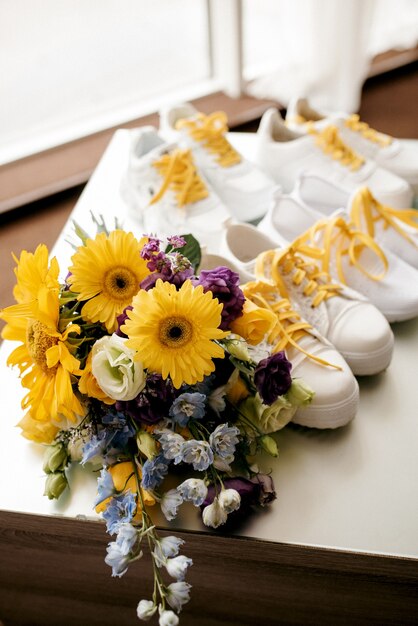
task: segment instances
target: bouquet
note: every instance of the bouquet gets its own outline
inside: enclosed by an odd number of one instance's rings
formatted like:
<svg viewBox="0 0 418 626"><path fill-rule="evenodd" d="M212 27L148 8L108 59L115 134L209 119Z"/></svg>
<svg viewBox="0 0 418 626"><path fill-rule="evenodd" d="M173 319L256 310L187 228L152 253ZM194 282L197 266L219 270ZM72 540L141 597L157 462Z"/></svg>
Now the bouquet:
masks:
<svg viewBox="0 0 418 626"><path fill-rule="evenodd" d="M256 455L262 451L277 457L277 444L273 435L291 420L298 406L311 400L313 393L301 380L291 380L291 364L283 352L274 349L278 321L274 311L245 297L237 274L226 267L197 272L201 258L199 243L190 235L169 237L166 243L150 235L137 240L133 234L117 228L108 233L103 222L96 221L98 232L94 239L76 225L76 232L80 239L65 279L60 281L58 263L41 244L34 253L22 252L16 263L15 304L0 312L6 323L2 337L19 342L8 358L8 365L17 366L26 394L21 404L26 413L19 423L24 437L45 445L43 468L46 474L45 496L58 499L68 485L67 471L71 463L80 463L97 472L97 498L92 505L103 517L111 538L105 560L115 576L121 577L132 563L141 558L145 544L151 549L155 587L152 598L139 600L137 615L143 621L157 615L161 626L177 625L182 607L189 599L191 586L184 580L192 560L180 552L183 541L175 536L161 538L152 520L152 508L159 507L167 520L173 520L184 502L193 503L206 526L216 528L247 513L252 507L267 505L277 497L271 476L259 472Z"/></svg>

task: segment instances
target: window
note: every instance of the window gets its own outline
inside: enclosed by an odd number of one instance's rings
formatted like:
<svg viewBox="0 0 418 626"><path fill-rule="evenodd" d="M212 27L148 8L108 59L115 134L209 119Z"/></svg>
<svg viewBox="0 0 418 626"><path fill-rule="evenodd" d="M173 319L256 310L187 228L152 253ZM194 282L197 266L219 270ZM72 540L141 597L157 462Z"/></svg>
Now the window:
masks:
<svg viewBox="0 0 418 626"><path fill-rule="evenodd" d="M214 89L209 82L212 77L207 0L4 0L0 5L0 36L1 46L0 69L0 163L4 163L140 116L154 110L173 91L186 98L196 97Z"/></svg>

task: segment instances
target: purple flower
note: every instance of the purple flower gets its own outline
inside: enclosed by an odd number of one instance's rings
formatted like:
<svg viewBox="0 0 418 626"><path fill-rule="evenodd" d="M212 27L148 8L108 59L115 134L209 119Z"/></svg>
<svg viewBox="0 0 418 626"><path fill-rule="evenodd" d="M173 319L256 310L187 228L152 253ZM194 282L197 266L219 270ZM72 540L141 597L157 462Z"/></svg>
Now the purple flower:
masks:
<svg viewBox="0 0 418 626"><path fill-rule="evenodd" d="M281 351L274 354L265 359L261 360L255 370L254 377L254 382L261 397L264 404L271 405L276 401L278 397L286 393L289 389L292 383L291 372L292 365L286 357L285 352Z"/></svg>
<svg viewBox="0 0 418 626"><path fill-rule="evenodd" d="M167 238L168 243L171 245L173 249L177 249L185 246L187 242L186 241L183 237L175 235L174 235Z"/></svg>
<svg viewBox="0 0 418 626"><path fill-rule="evenodd" d="M125 308L122 313L117 316L117 321L118 327L116 331L117 336L126 337L128 336L122 331L121 330L121 326L125 324L125 323L128 318L128 314L126 313L134 308L130 305L126 307Z"/></svg>
<svg viewBox="0 0 418 626"><path fill-rule="evenodd" d="M174 273L170 281L173 284L178 288L180 288L186 280L190 279L193 276L194 272L192 267L190 267L183 270Z"/></svg>
<svg viewBox="0 0 418 626"><path fill-rule="evenodd" d="M242 315L245 298L243 293L239 286L239 275L226 267L221 266L212 270L202 270L199 278L195 285L202 285L205 292L211 291L223 306L221 323L220 328L226 330L233 321Z"/></svg>
<svg viewBox="0 0 418 626"><path fill-rule="evenodd" d="M164 380L160 374L151 374L147 376L146 385L144 389L135 399L126 402L122 401L116 401L115 408L119 411L125 412L136 421L147 424L154 424L160 421L163 417L167 416L170 408L176 396L176 392L170 379Z"/></svg>
<svg viewBox="0 0 418 626"><path fill-rule="evenodd" d="M150 260L153 258L154 254L160 252L160 245L161 241L157 238L153 237L149 237L146 235L144 235L148 237L148 241L143 247L140 254L144 260Z"/></svg>
<svg viewBox="0 0 418 626"><path fill-rule="evenodd" d="M273 480L270 475L260 473L251 479L253 483L260 486L259 497L259 503L262 507L268 504L277 498Z"/></svg>

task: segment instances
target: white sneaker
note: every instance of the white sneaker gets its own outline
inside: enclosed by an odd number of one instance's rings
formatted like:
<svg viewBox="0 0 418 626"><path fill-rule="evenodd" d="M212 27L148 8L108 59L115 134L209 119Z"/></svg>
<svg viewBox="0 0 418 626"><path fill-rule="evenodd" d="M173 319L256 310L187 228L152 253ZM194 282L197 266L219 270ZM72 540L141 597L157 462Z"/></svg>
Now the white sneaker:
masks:
<svg viewBox="0 0 418 626"><path fill-rule="evenodd" d="M365 159L357 154L342 141L335 126L329 126L320 130L313 128L310 132L305 134L294 132L287 127L276 109L270 109L263 115L258 132L257 164L264 169L289 193L293 188L301 172L322 176L350 193L360 186L368 186L376 197L384 204L400 208L411 205L411 189L406 181L376 165L374 161Z"/></svg>
<svg viewBox="0 0 418 626"><path fill-rule="evenodd" d="M414 318L418 315L418 271L385 248L381 248L368 234L354 229L343 217L349 218L344 211L337 211L330 217L324 219L322 215L291 196L283 196L277 200L276 205L259 224L260 230L274 236L278 244L285 246L291 243L292 247L306 258L314 261L324 271L330 274L336 280L349 286L367 297L383 314L389 322L398 322Z"/></svg>
<svg viewBox="0 0 418 626"><path fill-rule="evenodd" d="M347 364L339 352L292 308L290 302L274 285L259 281L252 281L242 286L245 296L257 305L274 311L278 318L278 326L274 336L269 338L270 342L254 349L260 352L259 357L264 358L274 351L285 350L287 357L292 363L292 377L301 378L316 392L310 405L298 409L292 421L303 426L318 428L335 428L343 426L352 420L357 412L359 400L359 390L357 382ZM229 260L217 255L209 255L203 254L201 269L212 269L220 265L226 265L234 271L239 271Z"/></svg>
<svg viewBox="0 0 418 626"><path fill-rule="evenodd" d="M260 230L274 237L277 243L283 246L291 244L293 249L318 264L321 269L330 274L333 278L366 296L383 314L389 322L408 320L418 316L418 271L385 248L380 248L376 242L366 233L353 229L343 217L349 218L343 211L338 211L326 220L322 215L291 196L282 196L276 203L275 207L265 217L259 225Z"/></svg>
<svg viewBox="0 0 418 626"><path fill-rule="evenodd" d="M355 375L374 375L386 369L390 363L392 357L394 342L393 334L386 319L378 309L361 294L341 284L334 282L328 274L320 270L314 263L305 261L302 256L290 248L279 249L270 238L250 225L230 224L226 231L221 249L228 259L228 263L235 265L243 283L253 274L252 279L266 280L273 283L307 321L332 343L343 356Z"/></svg>
<svg viewBox="0 0 418 626"><path fill-rule="evenodd" d="M251 221L259 219L266 213L272 201L273 195L278 186L270 177L239 154L231 145L226 136L227 130L227 119L225 113L217 112L207 116L198 112L189 102L161 111L160 116L160 132L168 139L178 141L180 145L191 149L197 165L204 173L210 184L235 218L241 221Z"/></svg>
<svg viewBox="0 0 418 626"><path fill-rule="evenodd" d="M292 421L303 426L318 428L336 428L345 425L355 417L359 401L359 391L357 382L350 368L340 353L315 329L300 316L292 307L288 299L279 290L277 286L263 281L255 281L242 286L244 295L257 305L271 309L277 314L278 328L275 340L270 337L271 344L268 348L269 353L284 350L292 365L292 377L301 378L316 392L311 404L298 409Z"/></svg>
<svg viewBox="0 0 418 626"><path fill-rule="evenodd" d="M387 135L376 131L360 120L359 116L342 113L327 114L313 109L305 98L297 98L290 103L287 113L286 120L293 129L306 129L306 124L310 122L320 128L327 124L332 124L338 127L344 142L366 158L372 159L380 166L402 178L408 182L417 193L418 191L418 145L410 141L395 139ZM402 207L411 206L412 198L407 202Z"/></svg>
<svg viewBox="0 0 418 626"><path fill-rule="evenodd" d="M121 192L129 206L131 215L137 219L145 232L163 237L175 234L191 233L211 250L217 250L223 222L231 217L229 212L195 166L190 150L181 150L174 144L167 143L161 138L153 127L145 127L132 131L131 149L128 170L122 184Z"/></svg>
<svg viewBox="0 0 418 626"><path fill-rule="evenodd" d="M317 176L302 174L292 195L299 198L307 205L317 210L327 217L340 207L346 207L351 220L357 229L366 232L379 243L418 270L418 211L414 209L395 209L384 205L378 201L367 187L360 188L349 195L326 180ZM331 201L337 197L339 203L332 205Z"/></svg>

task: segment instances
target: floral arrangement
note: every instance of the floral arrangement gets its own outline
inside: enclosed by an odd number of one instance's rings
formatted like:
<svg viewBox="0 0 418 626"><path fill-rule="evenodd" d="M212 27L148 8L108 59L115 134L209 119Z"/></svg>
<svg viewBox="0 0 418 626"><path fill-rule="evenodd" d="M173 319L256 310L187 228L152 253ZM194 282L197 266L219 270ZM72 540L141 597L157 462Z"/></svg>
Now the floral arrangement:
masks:
<svg viewBox="0 0 418 626"><path fill-rule="evenodd" d="M60 282L58 261L49 257L47 248L40 244L34 253L23 251L16 261L14 297L17 303L0 312L6 323L2 336L20 344L11 352L8 363L19 368L22 385L27 391L22 403L25 414L19 425L25 438L46 445L43 468L46 474L45 496L58 499L68 485L67 471L71 463L82 463L98 473L96 511L102 514L113 540L108 544L106 560L114 576L123 576L131 563L141 558L145 543L149 546L153 563L154 591L151 599L140 599L136 615L145 621L158 614L160 626L178 625L178 614L189 599L191 586L184 580L192 559L178 552L184 542L176 536L161 537L152 521L152 508L158 506L168 521L174 519L184 502L194 505L206 526L216 528L247 513L252 507L268 505L276 496L271 476L259 472L256 462L260 450L277 457L278 451L274 434L290 421L299 405L310 403L313 393L301 380L291 380L291 364L283 352L275 352L268 339L275 336L276 314L246 298L239 285L239 276L225 266L197 273L201 248L191 235L169 237L166 243L147 235L140 239L118 228L109 233L97 220L98 232L94 239L75 226L82 243L76 248L66 278Z"/></svg>

